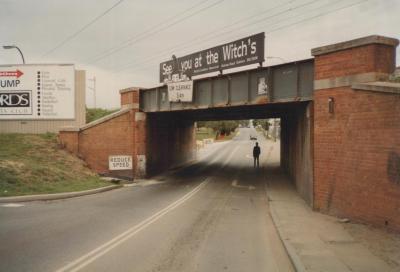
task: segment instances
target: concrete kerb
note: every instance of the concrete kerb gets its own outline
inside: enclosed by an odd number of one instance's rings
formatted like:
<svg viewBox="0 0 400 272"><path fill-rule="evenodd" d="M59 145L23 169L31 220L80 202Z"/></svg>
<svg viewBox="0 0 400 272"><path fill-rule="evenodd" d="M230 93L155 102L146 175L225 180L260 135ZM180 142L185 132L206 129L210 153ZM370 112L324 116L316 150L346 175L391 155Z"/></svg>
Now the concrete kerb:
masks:
<svg viewBox="0 0 400 272"><path fill-rule="evenodd" d="M302 262L299 256L294 248L287 239L284 238L280 228L280 223L279 219L274 210L273 210L270 205L270 215L275 226L277 230L279 237L282 242L289 257L294 267L296 272L305 272L307 271Z"/></svg>
<svg viewBox="0 0 400 272"><path fill-rule="evenodd" d="M265 188L266 188L266 192L267 198L269 205L269 214L272 219L274 225L277 230L279 237L282 242L289 257L294 267L296 272L305 272L307 271L305 267L295 249L290 243L284 236L280 228L281 224L279 218L271 205L271 199L269 195L268 194L268 182Z"/></svg>
<svg viewBox="0 0 400 272"><path fill-rule="evenodd" d="M4 197L0 197L0 203L7 203L22 202L37 201L56 200L69 198L87 195L99 193L104 192L123 187L123 185L111 185L109 186L93 189L82 191L75 192L59 193L51 194L29 195L22 196Z"/></svg>

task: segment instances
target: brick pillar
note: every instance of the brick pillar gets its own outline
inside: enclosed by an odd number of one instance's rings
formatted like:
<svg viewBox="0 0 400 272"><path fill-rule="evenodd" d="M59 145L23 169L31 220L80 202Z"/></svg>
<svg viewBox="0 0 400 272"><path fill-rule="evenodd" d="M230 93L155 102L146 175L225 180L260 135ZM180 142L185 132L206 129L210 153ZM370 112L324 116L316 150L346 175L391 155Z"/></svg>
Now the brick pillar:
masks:
<svg viewBox="0 0 400 272"><path fill-rule="evenodd" d="M147 130L146 121L146 117L145 113L139 111L140 99L140 88L136 87L132 87L120 90L121 100L121 109L131 108L134 116L133 131L132 139L133 137L133 172L134 178L142 178L146 177L147 173L146 168L146 128Z"/></svg>
<svg viewBox="0 0 400 272"><path fill-rule="evenodd" d="M140 88L136 87L131 87L129 88L128 88L120 90L121 104L121 108L123 109L129 106L130 106L137 109L139 108L139 96Z"/></svg>
<svg viewBox="0 0 400 272"><path fill-rule="evenodd" d="M145 178L147 175L147 160L146 155L147 147L146 149L147 139L147 118L146 113L142 112L135 112L135 149L136 158L133 160L137 162L134 170L136 178Z"/></svg>
<svg viewBox="0 0 400 272"><path fill-rule="evenodd" d="M354 151L354 155L349 156L348 152L354 138L349 136L352 130L357 130L352 118L351 112L364 110L355 102L360 95L350 87L355 83L377 81L387 79L389 74L395 70L395 50L399 40L380 36L369 36L362 38L317 48L311 51L315 57L314 92L314 209L345 216L349 213L344 211L354 204L353 200L340 196L351 190L358 190L354 184L361 181L365 172L361 171L362 149ZM361 180L347 180L346 172L351 172L355 177L360 176ZM358 207L353 207L355 212Z"/></svg>

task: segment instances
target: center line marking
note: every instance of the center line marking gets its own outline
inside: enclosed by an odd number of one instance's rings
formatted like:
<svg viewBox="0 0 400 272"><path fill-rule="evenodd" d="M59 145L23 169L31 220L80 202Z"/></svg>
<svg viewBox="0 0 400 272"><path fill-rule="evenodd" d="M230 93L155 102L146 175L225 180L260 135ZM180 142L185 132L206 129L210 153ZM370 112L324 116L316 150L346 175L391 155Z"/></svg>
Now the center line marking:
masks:
<svg viewBox="0 0 400 272"><path fill-rule="evenodd" d="M156 221L169 212L175 209L188 200L204 187L210 180L208 177L191 191L165 208L158 212L114 238L98 247L88 253L77 259L73 261L67 265L55 271L57 272L70 271L78 271L94 261L114 248L132 237L142 230Z"/></svg>

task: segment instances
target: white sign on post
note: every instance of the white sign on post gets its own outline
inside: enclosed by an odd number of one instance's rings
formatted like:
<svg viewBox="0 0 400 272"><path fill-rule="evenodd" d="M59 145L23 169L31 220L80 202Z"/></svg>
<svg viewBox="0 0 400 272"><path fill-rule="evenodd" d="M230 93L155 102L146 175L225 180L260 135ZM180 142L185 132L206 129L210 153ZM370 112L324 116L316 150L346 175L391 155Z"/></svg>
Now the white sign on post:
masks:
<svg viewBox="0 0 400 272"><path fill-rule="evenodd" d="M6 66L0 66L0 119L18 120L25 119L37 120L48 119L75 119L75 70L73 65L8 65Z"/></svg>
<svg viewBox="0 0 400 272"><path fill-rule="evenodd" d="M128 170L132 169L132 156L126 155L116 155L114 156L109 156L109 170Z"/></svg>
<svg viewBox="0 0 400 272"><path fill-rule="evenodd" d="M192 102L193 96L193 81L177 81L179 82L174 82L168 83L168 93L169 101L172 102Z"/></svg>

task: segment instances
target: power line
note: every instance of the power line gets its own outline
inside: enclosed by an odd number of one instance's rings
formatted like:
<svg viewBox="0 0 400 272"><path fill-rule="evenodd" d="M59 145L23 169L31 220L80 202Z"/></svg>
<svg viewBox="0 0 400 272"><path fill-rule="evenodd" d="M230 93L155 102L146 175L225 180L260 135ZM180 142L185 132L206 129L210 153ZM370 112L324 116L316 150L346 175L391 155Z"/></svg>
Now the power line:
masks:
<svg viewBox="0 0 400 272"><path fill-rule="evenodd" d="M318 14L318 15L312 17L306 18L302 20L296 22L296 23L285 25L281 27L274 29L268 32L269 33L271 33L281 29L285 28L302 23L306 21L314 19L331 13L338 11L354 6L358 5L365 2L370 1L368 0L363 0L361 1L335 9L328 12Z"/></svg>
<svg viewBox="0 0 400 272"><path fill-rule="evenodd" d="M288 24L269 30L265 32L267 34L292 26L296 25L315 18L323 16L327 14L331 13L347 8L369 1L370 0L364 0L354 3L344 6L325 12L319 14L311 17L305 18L303 19L290 24ZM217 35L219 36L228 34L234 31L230 31ZM300 16L298 15L290 18L288 19L293 19L301 16L304 14L300 14ZM284 19L277 22L278 23L287 19L286 18L282 18ZM333 3L328 4L323 7L329 6ZM314 9L314 11L317 10L317 9ZM245 27L241 27L239 28L243 28ZM215 37L211 37L211 39L213 38ZM322 7L317 8L319 9L320 8ZM248 27L248 25L245 26ZM339 0L342 1L344 0ZM334 3L335 4L338 2Z"/></svg>
<svg viewBox="0 0 400 272"><path fill-rule="evenodd" d="M183 15L189 11L199 6L200 6L206 2L211 1L209 0L203 0L190 7L186 9L181 12L169 17L166 19L146 30L128 39L123 41L116 46L110 48L101 52L93 57L89 62L90 64L93 60L96 61L98 57L99 58L107 54L112 53L118 48L132 41L136 40L140 38L152 29L156 28L160 26L163 26L164 24L172 19L174 19Z"/></svg>
<svg viewBox="0 0 400 272"><path fill-rule="evenodd" d="M73 39L85 30L96 22L101 18L107 14L116 7L121 4L124 0L120 0L116 2L116 3L106 10L92 20L77 31L69 36L61 42L56 46L50 50L46 53L41 56L44 57L52 53L63 46L71 40Z"/></svg>
<svg viewBox="0 0 400 272"><path fill-rule="evenodd" d="M165 25L161 28L150 33L142 37L137 39L130 42L125 45L118 47L110 52L99 57L88 63L92 64L97 62L102 59L111 55L123 49L144 39L145 38L152 36L158 33L187 19L213 7L221 3L226 0L220 0L218 1L192 13L172 23Z"/></svg>
<svg viewBox="0 0 400 272"><path fill-rule="evenodd" d="M243 28L274 18L284 14L313 4L320 1L318 0L314 0L284 10L262 18L254 22L252 22L238 28L235 28L229 31L221 33L215 33L215 31L219 32L224 29L229 28L240 23L249 19L253 19L254 15L250 16L218 29L209 34L197 36L198 37L193 38L190 42L179 45L181 46L170 48L173 50L178 48L185 49L191 46L186 46L182 47L182 45L191 44L202 38L203 38L202 42L212 40L215 38L219 38L221 35L225 35ZM286 3L271 9L272 10L284 6L289 3L291 3L294 1L290 1ZM126 67L117 71L122 71L135 64L133 63ZM155 56L154 55L147 60L156 58L156 57L164 54L162 54ZM211 35L213 35L209 38L204 40L204 37ZM255 17L259 17L258 13ZM168 52L163 50L162 52ZM344 1L340 0L338 1Z"/></svg>
<svg viewBox="0 0 400 272"><path fill-rule="evenodd" d="M269 34L279 30L299 24L325 15L339 11L350 7L358 5L365 2L370 1L368 0L363 0L351 4L339 7L335 9L329 10L330 11L320 13L314 16L308 17L298 21L288 24L271 29L267 31L266 30L266 34ZM230 33L233 31L229 31L219 35L225 35ZM288 19L291 19L299 17L299 15L298 15ZM136 67L134 71L142 67ZM329 6L332 4L327 4L329 5L325 5L325 6ZM124 69L123 69L119 71L126 70ZM282 20L286 20L285 18Z"/></svg>
<svg viewBox="0 0 400 272"><path fill-rule="evenodd" d="M272 16L262 18L255 21L239 27L223 33L216 35L210 38L212 39L216 37L220 37L221 35L225 35L241 29L247 28L253 25L261 23L272 17L276 17L278 15L282 15L286 13L294 11L294 10L308 6L321 1L317 0L313 0L300 5L293 8L290 8L282 12L275 14ZM315 8L314 11L322 8L328 6L332 5L332 3L332 2L324 6ZM292 19L300 16L304 14L300 14L290 18L288 19ZM276 24L284 20L287 20L287 18L283 18L279 21L274 23ZM333 3L334 4L335 4L344 0L340 0L338 1Z"/></svg>
<svg viewBox="0 0 400 272"><path fill-rule="evenodd" d="M173 47L168 49L170 53L170 50L176 50L177 48L184 49L188 48L191 46L187 46L181 47L184 45L188 45L194 43L195 43L202 38L202 42L214 39L215 37L219 37L222 35L226 35L226 32L221 34L215 33L227 28L233 27L233 26L250 19L254 19L254 17L257 17L264 14L262 13L266 12L264 11L260 13L262 14L258 14L250 16L223 27L219 29L216 29L210 33L203 35L198 36L194 38L189 42L181 44L177 47ZM292 11L317 2L318 2L318 0L315 0L287 9L263 18L260 20L264 21ZM269 10L271 11L286 5L295 1L290 1L275 7ZM148 59L153 59L164 54L163 52L169 52L164 50L160 52L161 54L154 55L150 58ZM135 64L136 63L132 63L127 67L119 70L124 70L129 67ZM209 36L212 35L211 38L204 40L205 37ZM229 33L237 30L237 28L236 28L231 31L229 31Z"/></svg>
<svg viewBox="0 0 400 272"><path fill-rule="evenodd" d="M154 54L153 55L150 59L152 59L156 58L161 55L172 50L176 50L176 49L188 44L192 44L205 37L216 34L215 33L215 31L221 31L221 30L229 28L240 23L256 17L258 17L265 14L265 12L269 12L273 10L275 10L288 4L295 2L297 0L291 0L289 1L284 3L266 10L261 11L261 12L241 19L231 24L229 24L217 29L215 29L210 33L204 34L197 36L189 41L190 42L180 43L178 47L175 45L165 50L160 51ZM129 67L134 64L138 64L136 59L135 61L125 64L125 68ZM141 63L148 60L150 58L145 58L140 61L140 63ZM188 47L183 47L186 48Z"/></svg>

